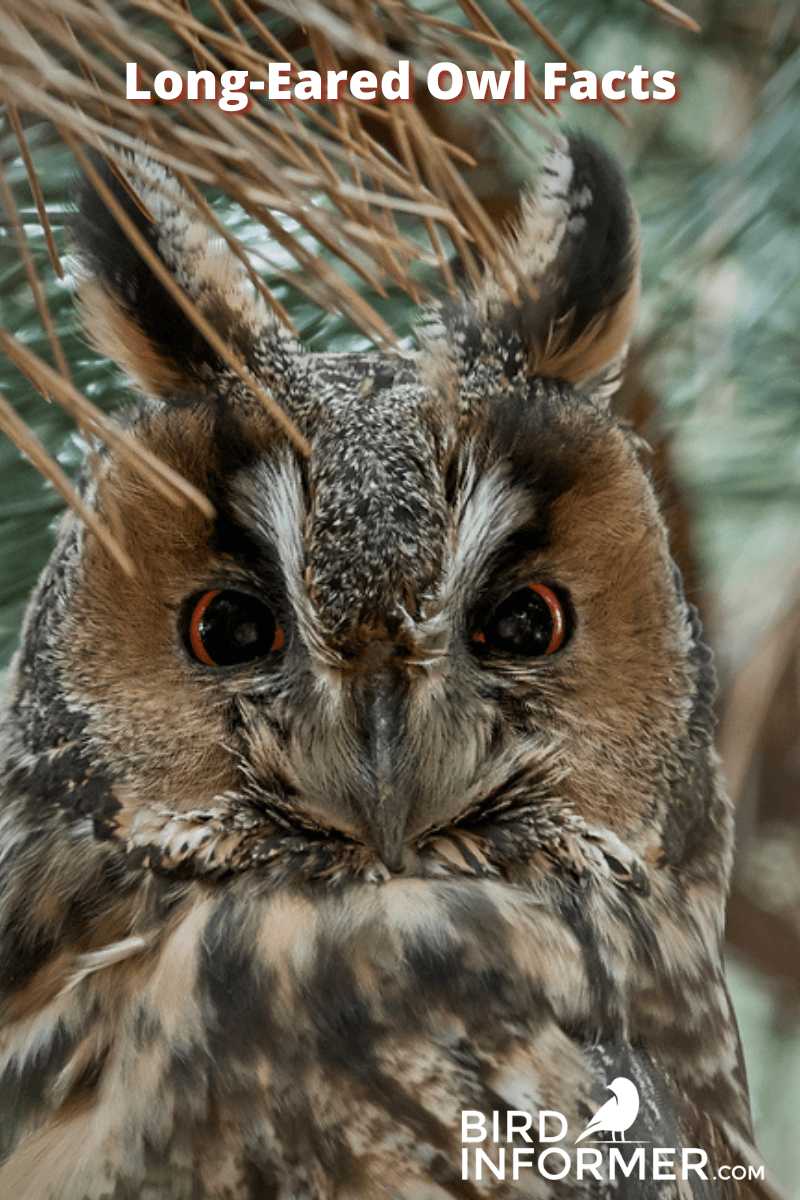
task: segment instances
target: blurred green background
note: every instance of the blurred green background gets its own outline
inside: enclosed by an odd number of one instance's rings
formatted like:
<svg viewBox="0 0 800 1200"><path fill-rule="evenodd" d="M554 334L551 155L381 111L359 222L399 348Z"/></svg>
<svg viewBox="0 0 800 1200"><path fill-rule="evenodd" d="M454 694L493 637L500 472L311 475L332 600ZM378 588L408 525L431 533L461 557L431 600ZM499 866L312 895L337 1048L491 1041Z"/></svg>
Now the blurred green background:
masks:
<svg viewBox="0 0 800 1200"><path fill-rule="evenodd" d="M798 685L800 558L800 4L719 0L685 5L703 31L693 35L636 0L536 0L528 6L582 65L599 73L636 66L678 71L681 95L675 103L626 103L627 128L600 105L561 101L565 123L592 133L617 152L625 167L641 217L644 253L643 312L632 357L632 380L623 404L656 448L660 483L678 512L676 547L715 648L723 689L723 733L737 750L736 729L752 727L746 755L736 766L741 846L737 887L744 917L732 931L731 978L748 1060L760 1148L789 1195L800 1200L800 693ZM14 448L0 437L0 668L14 650L25 597L47 557L61 503ZM126 395L118 373L89 350L75 322L70 283L55 280L9 126L0 124L0 154L25 221L27 234L77 386L103 408L114 409ZM480 165L468 174L477 194L503 200L528 174L526 155L486 131L473 137L472 114L463 106L448 106L454 138L468 136ZM0 212L0 321L46 360L51 358L7 221ZM44 402L5 361L0 361L0 390L73 475L81 460L80 441L61 410ZM61 227L76 171L70 157L48 127L33 123L26 129L55 227ZM321 314L283 284L275 284L301 331L312 345L363 345L364 337L335 316ZM539 73L547 53L500 0L485 0L482 8ZM407 298L393 292L379 310L400 333L409 337L415 314ZM481 115L503 123L528 147L537 137L510 104ZM228 220L256 251L264 236L231 210ZM425 6L457 22L464 19L450 2ZM770 930L788 934L778 944Z"/></svg>

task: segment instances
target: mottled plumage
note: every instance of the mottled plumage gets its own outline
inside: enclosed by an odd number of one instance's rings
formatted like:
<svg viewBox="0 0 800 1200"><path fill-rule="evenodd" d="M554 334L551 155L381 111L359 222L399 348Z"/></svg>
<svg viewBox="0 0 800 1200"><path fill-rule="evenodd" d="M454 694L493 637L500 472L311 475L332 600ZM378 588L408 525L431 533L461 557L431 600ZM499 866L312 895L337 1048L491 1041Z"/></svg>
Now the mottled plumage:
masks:
<svg viewBox="0 0 800 1200"><path fill-rule="evenodd" d="M165 500L108 450L92 456L82 485L87 498L123 537L137 569L130 579L70 514L30 606L3 708L0 837L0 1133L5 1141L0 1196L24 1200L173 1197L177 1200L443 1200L447 1197L736 1196L741 1186L714 1180L714 1167L753 1156L747 1092L720 953L733 824L712 748L713 673L693 608L686 603L637 440L611 417L607 405L628 341L638 287L637 224L617 168L590 143L577 138L552 149L516 234L517 296L489 277L475 295L433 312L414 354L308 354L252 299L238 265L217 248L176 184L150 162L131 162L131 180L145 207L115 191L181 285L310 442L306 460L247 386L217 359L87 186L74 232L83 260L83 302L92 338L135 379L143 395L124 418L132 436L194 482L215 504L215 519ZM641 1106L628 1136L648 1145L705 1150L709 1176L674 1182L521 1172L519 1179L462 1179L461 1111L556 1110L567 1119L569 1153L618 1076L635 1082Z"/></svg>

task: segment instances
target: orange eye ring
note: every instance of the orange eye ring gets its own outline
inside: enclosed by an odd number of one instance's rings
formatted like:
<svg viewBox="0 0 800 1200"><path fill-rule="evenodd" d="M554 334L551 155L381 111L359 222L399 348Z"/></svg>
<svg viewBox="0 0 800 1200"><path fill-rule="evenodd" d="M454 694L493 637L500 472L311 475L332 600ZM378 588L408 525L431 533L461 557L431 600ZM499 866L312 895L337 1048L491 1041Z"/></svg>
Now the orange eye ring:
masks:
<svg viewBox="0 0 800 1200"><path fill-rule="evenodd" d="M201 626L203 618L209 605L214 598L220 594L222 589L213 589L204 594L195 606L191 619L189 629L189 637L191 648L197 659L206 665L213 666L219 665L208 655L203 643L201 633Z"/></svg>
<svg viewBox="0 0 800 1200"><path fill-rule="evenodd" d="M561 603L554 591L543 583L532 583L512 592L495 610L487 625L472 632L471 639L474 644L519 657L534 657L552 655L561 648L567 635L566 617ZM538 630L527 627L526 598L533 591L544 604L547 612L547 628L540 626Z"/></svg>
<svg viewBox="0 0 800 1200"><path fill-rule="evenodd" d="M544 600L549 610L553 623L553 631L551 639L545 651L545 656L554 653L560 648L565 636L565 622L563 609L558 599L549 587L543 584L536 583L528 586Z"/></svg>
<svg viewBox="0 0 800 1200"><path fill-rule="evenodd" d="M203 631L203 623L210 606L225 590L217 588L208 591L200 597L193 609L188 628L188 639L191 650L196 659L204 665L211 666L230 665L234 663L247 661L247 657L218 661L207 651L205 639L208 635L208 630ZM281 649L284 644L284 633L277 621L273 619L273 630L271 644L267 647L263 646L257 656L263 656L265 652L270 654Z"/></svg>

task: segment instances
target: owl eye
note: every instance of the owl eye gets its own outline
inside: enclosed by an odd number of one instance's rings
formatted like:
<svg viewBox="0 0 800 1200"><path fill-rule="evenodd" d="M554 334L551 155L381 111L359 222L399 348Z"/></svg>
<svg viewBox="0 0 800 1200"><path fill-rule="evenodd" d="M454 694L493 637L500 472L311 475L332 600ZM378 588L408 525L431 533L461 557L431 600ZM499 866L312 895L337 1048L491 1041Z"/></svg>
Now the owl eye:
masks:
<svg viewBox="0 0 800 1200"><path fill-rule="evenodd" d="M191 610L187 633L188 645L194 657L203 664L210 666L227 666L241 664L265 657L281 648L284 641L283 631L269 608L255 597L249 594L232 590L215 589L208 591L195 601Z"/></svg>
<svg viewBox="0 0 800 1200"><path fill-rule="evenodd" d="M496 608L488 620L472 637L473 642L493 650L522 657L535 657L553 654L563 645L566 628L564 609L554 592L544 584L534 583L512 593Z"/></svg>

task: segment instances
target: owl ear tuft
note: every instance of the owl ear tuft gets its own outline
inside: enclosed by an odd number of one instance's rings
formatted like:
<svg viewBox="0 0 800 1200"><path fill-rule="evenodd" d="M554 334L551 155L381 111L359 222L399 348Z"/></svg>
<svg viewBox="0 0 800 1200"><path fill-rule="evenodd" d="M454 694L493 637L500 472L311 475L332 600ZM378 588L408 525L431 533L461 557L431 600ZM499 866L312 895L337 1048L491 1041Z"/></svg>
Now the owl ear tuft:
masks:
<svg viewBox="0 0 800 1200"><path fill-rule="evenodd" d="M92 182L83 178L77 191L78 210L70 224L77 255L80 303L85 326L96 348L119 364L149 394L174 400L207 384L222 369L221 359L126 233ZM97 155L91 164L117 204L190 301L233 351L248 362L256 336L268 319L240 263L214 235L182 188L163 167L142 155L128 155L125 166L125 182Z"/></svg>
<svg viewBox="0 0 800 1200"><path fill-rule="evenodd" d="M509 298L509 288L489 273L475 295L481 325L502 339L514 334L521 340L527 374L561 379L596 394L609 394L616 388L638 306L639 288L639 224L619 165L587 137L559 138L545 158L535 190L523 201L521 217L510 246L512 257L529 287L520 287L516 300Z"/></svg>

